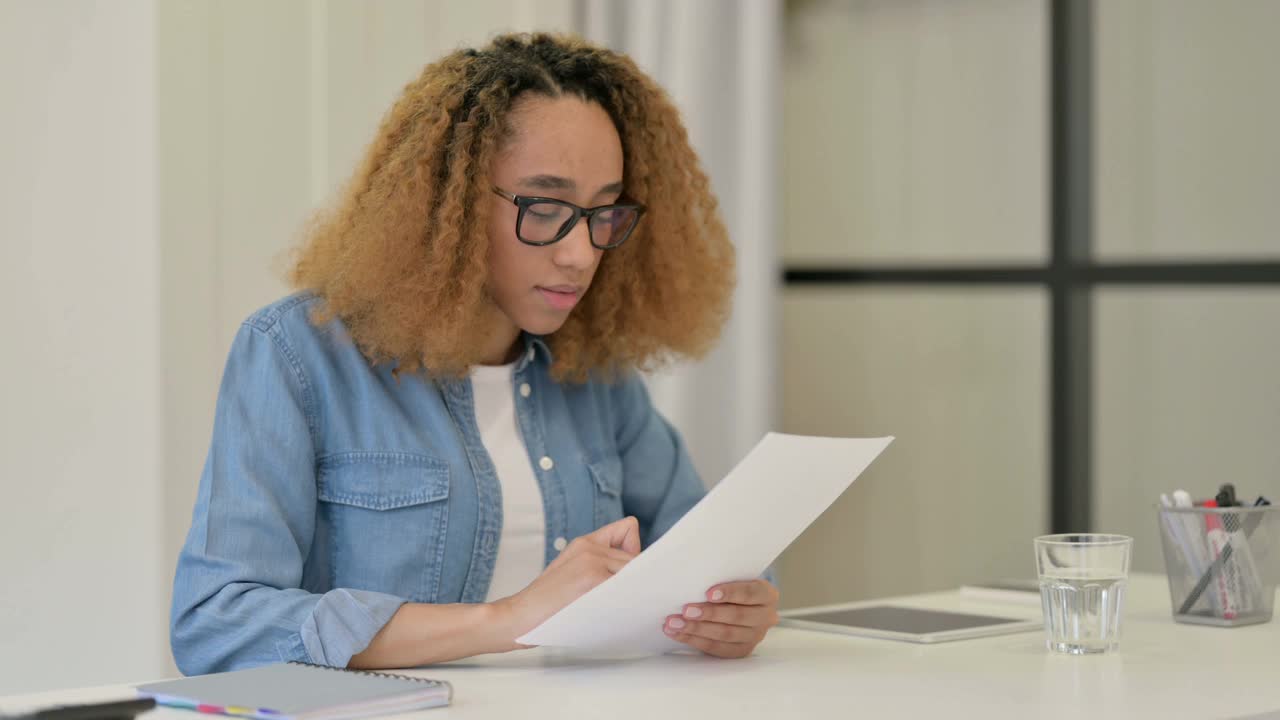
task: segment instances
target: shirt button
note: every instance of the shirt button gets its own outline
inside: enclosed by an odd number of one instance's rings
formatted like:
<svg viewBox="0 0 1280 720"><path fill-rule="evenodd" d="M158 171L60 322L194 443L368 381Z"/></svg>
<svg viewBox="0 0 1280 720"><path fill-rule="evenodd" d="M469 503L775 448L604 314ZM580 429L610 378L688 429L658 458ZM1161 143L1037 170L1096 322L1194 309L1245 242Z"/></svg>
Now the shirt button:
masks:
<svg viewBox="0 0 1280 720"><path fill-rule="evenodd" d="M530 396L531 392L531 387L529 383L521 383L519 390L521 396L526 398Z"/></svg>
<svg viewBox="0 0 1280 720"><path fill-rule="evenodd" d="M540 459L539 464L542 469L548 471L554 467L554 463L550 457L545 456Z"/></svg>
<svg viewBox="0 0 1280 720"><path fill-rule="evenodd" d="M563 537L558 537L554 540L553 545L554 549L558 552L563 551L567 545L567 540Z"/></svg>
<svg viewBox="0 0 1280 720"><path fill-rule="evenodd" d="M532 347L530 347L527 354L527 358L531 363L535 357L535 349Z"/></svg>

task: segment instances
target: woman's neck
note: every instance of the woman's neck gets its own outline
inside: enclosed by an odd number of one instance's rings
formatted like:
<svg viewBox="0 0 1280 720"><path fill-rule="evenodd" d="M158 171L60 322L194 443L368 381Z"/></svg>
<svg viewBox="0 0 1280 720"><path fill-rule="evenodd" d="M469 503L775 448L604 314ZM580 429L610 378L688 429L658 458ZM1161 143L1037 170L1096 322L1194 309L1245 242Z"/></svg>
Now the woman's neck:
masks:
<svg viewBox="0 0 1280 720"><path fill-rule="evenodd" d="M494 323L483 344L480 360L480 364L495 366L508 364L518 358L521 351L519 346L520 330L504 316Z"/></svg>

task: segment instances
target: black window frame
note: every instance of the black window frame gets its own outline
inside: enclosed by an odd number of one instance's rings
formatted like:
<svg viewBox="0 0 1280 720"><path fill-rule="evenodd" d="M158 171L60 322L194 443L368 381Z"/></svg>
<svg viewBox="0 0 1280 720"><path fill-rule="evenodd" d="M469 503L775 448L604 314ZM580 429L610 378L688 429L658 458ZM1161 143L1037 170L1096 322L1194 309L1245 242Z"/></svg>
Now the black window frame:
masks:
<svg viewBox="0 0 1280 720"><path fill-rule="evenodd" d="M1212 286L1280 286L1280 261L1098 262L1093 252L1094 132L1094 0L1049 0L1050 108L1050 251L1047 263L951 267L933 265L825 267L789 264L782 270L785 288L812 286L948 286L979 287L1011 285L1041 288L1049 295L1049 461L1050 531L1056 533L1093 531L1091 507L1093 491L1093 321L1095 292L1099 287Z"/></svg>

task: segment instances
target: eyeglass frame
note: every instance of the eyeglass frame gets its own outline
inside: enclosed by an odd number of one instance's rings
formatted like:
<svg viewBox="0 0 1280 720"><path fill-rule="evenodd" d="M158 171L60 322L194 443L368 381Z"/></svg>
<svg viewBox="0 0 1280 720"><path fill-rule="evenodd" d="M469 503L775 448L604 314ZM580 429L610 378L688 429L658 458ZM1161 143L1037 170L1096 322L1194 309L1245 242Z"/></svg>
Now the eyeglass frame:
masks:
<svg viewBox="0 0 1280 720"><path fill-rule="evenodd" d="M490 189L497 195L516 205L518 209L515 229L517 239L524 244L540 247L551 245L561 240L569 234L583 217L587 217L588 236L592 247L602 250L611 250L620 247L633 233L647 209L643 204L619 202L588 208L584 208L568 201L548 197L519 195L505 191L495 185ZM531 241L521 237L520 230L528 207L540 203L549 203L568 208L574 214L561 227L552 239L545 241ZM597 213L614 208L628 208L636 210L635 220L622 239L615 243L607 245L600 245L595 242L592 227L592 219Z"/></svg>

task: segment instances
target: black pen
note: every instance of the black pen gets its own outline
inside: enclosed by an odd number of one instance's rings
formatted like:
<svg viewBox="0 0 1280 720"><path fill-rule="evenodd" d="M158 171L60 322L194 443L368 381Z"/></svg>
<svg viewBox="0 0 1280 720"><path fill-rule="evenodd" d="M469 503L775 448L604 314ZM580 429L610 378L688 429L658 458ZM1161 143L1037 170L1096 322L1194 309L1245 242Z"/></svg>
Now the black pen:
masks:
<svg viewBox="0 0 1280 720"><path fill-rule="evenodd" d="M54 706L15 716L4 716L6 720L126 720L154 708L156 704L154 697L85 704Z"/></svg>
<svg viewBox="0 0 1280 720"><path fill-rule="evenodd" d="M1231 507L1238 506L1235 489L1233 484L1229 483L1225 483L1220 486L1219 492L1215 495L1215 499L1219 507Z"/></svg>

